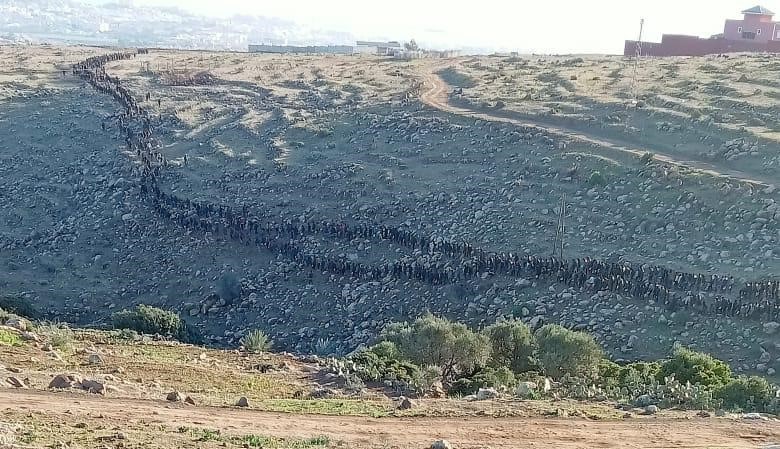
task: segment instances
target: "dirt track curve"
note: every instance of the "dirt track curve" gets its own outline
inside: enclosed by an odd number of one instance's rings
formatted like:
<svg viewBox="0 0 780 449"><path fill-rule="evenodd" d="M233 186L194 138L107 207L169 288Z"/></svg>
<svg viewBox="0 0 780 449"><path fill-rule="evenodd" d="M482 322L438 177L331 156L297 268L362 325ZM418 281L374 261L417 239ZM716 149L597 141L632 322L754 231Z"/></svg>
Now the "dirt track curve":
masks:
<svg viewBox="0 0 780 449"><path fill-rule="evenodd" d="M703 161L678 159L676 156L650 148L639 148L624 142L609 140L562 127L532 122L527 119L522 120L506 116L506 112L501 113L482 111L453 105L449 102L448 93L452 88L435 71L443 67L434 66L434 72L426 74L424 78L425 84L429 88L421 94L421 101L430 106L445 112L490 121L510 123L520 126L536 128L551 134L596 145L602 149L632 154L641 157L651 152L658 161L686 168L713 176L744 182L763 187L775 187L776 181L735 170L721 168Z"/></svg>
<svg viewBox="0 0 780 449"><path fill-rule="evenodd" d="M280 414L242 409L180 406L165 402L131 399L117 399L41 391L0 389L0 404L17 411L99 416L104 420L115 423L178 426L198 426L220 430L225 433L248 434L252 433L278 437L304 438L324 435L349 447L427 447L434 439L445 438L457 448L493 447L512 448L736 448L754 448L780 442L780 426L775 422L749 421L722 419L663 419L647 418L618 421L592 421L581 419L505 418L472 417L468 418L381 418Z"/></svg>

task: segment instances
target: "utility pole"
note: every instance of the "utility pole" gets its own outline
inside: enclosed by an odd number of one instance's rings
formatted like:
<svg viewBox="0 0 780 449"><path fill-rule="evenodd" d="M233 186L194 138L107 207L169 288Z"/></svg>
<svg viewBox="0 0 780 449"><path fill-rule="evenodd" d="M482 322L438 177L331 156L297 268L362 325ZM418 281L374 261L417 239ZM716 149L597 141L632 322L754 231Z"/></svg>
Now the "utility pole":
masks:
<svg viewBox="0 0 780 449"><path fill-rule="evenodd" d="M642 44L643 30L645 21L643 17L640 21L640 25L639 36L636 45L634 64L633 71L631 87L632 96L636 102L637 98L636 89L639 62L642 55Z"/></svg>
<svg viewBox="0 0 780 449"><path fill-rule="evenodd" d="M564 256L564 251L565 241L564 237L565 231L565 217L566 209L565 194L562 194L561 200L558 212L555 240L554 241L552 255L557 256L562 260Z"/></svg>

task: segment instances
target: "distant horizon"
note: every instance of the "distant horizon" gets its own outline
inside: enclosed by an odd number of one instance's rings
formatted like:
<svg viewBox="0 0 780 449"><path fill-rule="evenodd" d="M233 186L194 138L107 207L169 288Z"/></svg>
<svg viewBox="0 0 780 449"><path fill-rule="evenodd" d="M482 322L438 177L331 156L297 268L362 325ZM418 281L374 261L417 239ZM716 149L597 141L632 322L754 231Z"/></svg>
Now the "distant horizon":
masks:
<svg viewBox="0 0 780 449"><path fill-rule="evenodd" d="M739 18L741 11L756 5L752 0L691 0L685 1L657 0L651 4L631 4L617 0L598 0L586 4L573 0L552 0L527 4L506 4L499 0L483 0L479 9L459 7L440 0L425 1L397 0L392 8L375 12L356 0L334 0L326 3L312 0L300 0L296 2L268 1L261 4L244 0L131 0L137 6L176 7L189 12L214 17L228 18L235 15L249 15L285 19L313 27L350 33L360 40L389 39L407 41L413 38L419 42L435 48L474 49L502 52L515 51L528 54L621 54L625 40L635 40L638 36L640 19L646 19L643 40L659 40L662 34L684 34L705 37L721 33L725 19ZM772 0L761 5L776 11L780 1ZM91 3L122 3L123 0L87 0Z"/></svg>

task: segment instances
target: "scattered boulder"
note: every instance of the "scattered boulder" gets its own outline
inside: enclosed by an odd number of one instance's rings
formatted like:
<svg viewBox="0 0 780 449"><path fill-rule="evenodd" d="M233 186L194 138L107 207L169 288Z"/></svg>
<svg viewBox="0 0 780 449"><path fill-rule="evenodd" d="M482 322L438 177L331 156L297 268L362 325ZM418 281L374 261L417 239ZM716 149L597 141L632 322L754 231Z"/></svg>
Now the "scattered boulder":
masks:
<svg viewBox="0 0 780 449"><path fill-rule="evenodd" d="M60 374L55 377L49 384L48 388L59 389L68 389L72 388L81 383L81 379L77 376L72 375Z"/></svg>
<svg viewBox="0 0 780 449"><path fill-rule="evenodd" d="M640 396L636 399L635 404L638 407L646 407L652 405L653 401L650 395L645 394Z"/></svg>
<svg viewBox="0 0 780 449"><path fill-rule="evenodd" d="M446 440L436 440L438 441L434 441L431 445L431 449L453 449L453 447L451 443Z"/></svg>
<svg viewBox="0 0 780 449"><path fill-rule="evenodd" d="M86 390L90 393L95 394L106 395L106 386L104 383L93 380L82 380L81 385L82 389Z"/></svg>
<svg viewBox="0 0 780 449"><path fill-rule="evenodd" d="M166 396L166 400L170 402L182 402L184 399L182 395L177 391L172 391Z"/></svg>
<svg viewBox="0 0 780 449"><path fill-rule="evenodd" d="M477 400L487 400L494 399L499 397L498 391L493 388L480 388L477 393Z"/></svg>
<svg viewBox="0 0 780 449"><path fill-rule="evenodd" d="M400 398L400 402L397 408L399 410L407 410L412 409L416 405L413 401L406 397L402 396Z"/></svg>
<svg viewBox="0 0 780 449"><path fill-rule="evenodd" d="M194 400L191 396L188 395L184 400L185 403L191 405L196 405L195 401Z"/></svg>
<svg viewBox="0 0 780 449"><path fill-rule="evenodd" d="M655 405L649 405L644 408L644 414L647 415L654 415L658 413L658 407Z"/></svg>
<svg viewBox="0 0 780 449"><path fill-rule="evenodd" d="M249 407L249 402L247 398L245 397L240 397L236 404L237 407Z"/></svg>
<svg viewBox="0 0 780 449"><path fill-rule="evenodd" d="M22 318L12 318L5 321L5 325L23 332L28 331L29 325L27 321Z"/></svg>
<svg viewBox="0 0 780 449"><path fill-rule="evenodd" d="M533 382L522 382L518 384L516 391L516 395L521 398L528 398L532 397L537 389L537 384Z"/></svg>
<svg viewBox="0 0 780 449"><path fill-rule="evenodd" d="M756 413L746 413L742 415L742 418L748 420L768 420L768 418L761 415L762 414Z"/></svg>
<svg viewBox="0 0 780 449"><path fill-rule="evenodd" d="M88 362L91 365L102 365L104 362L102 358L99 354L94 353L89 355Z"/></svg>
<svg viewBox="0 0 780 449"><path fill-rule="evenodd" d="M772 335L776 333L780 327L780 323L776 322L772 321L774 322L768 322L763 325L764 332L769 335Z"/></svg>
<svg viewBox="0 0 780 449"><path fill-rule="evenodd" d="M430 398L439 399L446 397L446 393L441 382L434 382L428 391L426 395Z"/></svg>
<svg viewBox="0 0 780 449"><path fill-rule="evenodd" d="M14 388L25 389L29 388L26 382L21 380L16 377L7 377L6 382Z"/></svg>

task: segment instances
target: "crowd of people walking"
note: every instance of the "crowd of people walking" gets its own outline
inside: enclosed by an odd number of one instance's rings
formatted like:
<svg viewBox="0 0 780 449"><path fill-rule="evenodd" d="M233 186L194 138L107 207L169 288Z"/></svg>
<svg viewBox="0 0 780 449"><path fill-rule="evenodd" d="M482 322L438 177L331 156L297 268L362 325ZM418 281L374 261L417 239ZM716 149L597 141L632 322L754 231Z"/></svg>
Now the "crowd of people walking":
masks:
<svg viewBox="0 0 780 449"><path fill-rule="evenodd" d="M93 57L73 66L73 73L86 81L99 92L112 96L122 108L117 123L128 149L137 157L141 172L140 191L157 213L189 229L222 237L278 253L310 269L365 279L381 280L389 277L415 280L435 285L452 284L470 279L497 276L530 278L545 282L555 282L586 291L607 291L655 302L671 310L691 309L701 312L768 320L780 320L780 280L771 280L741 283L731 276L680 272L659 266L598 260L590 257L568 259L504 252L491 252L468 243L430 237L410 230L376 223L348 223L343 221L311 220L303 222L279 221L260 217L246 207L239 208L191 200L165 191L158 179L168 163L155 139L150 112L132 94L119 78L106 73L105 67L108 62L131 59L148 50L123 52ZM304 249L301 238L312 235L349 240L360 238L387 241L425 255L440 255L439 259L406 257L395 261L371 265L347 258L313 253ZM154 105L148 92L143 100Z"/></svg>

